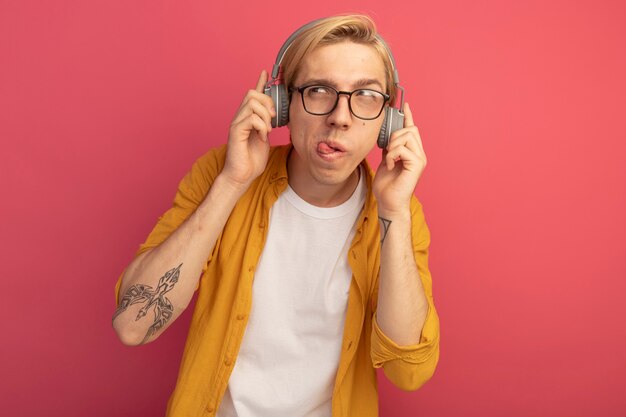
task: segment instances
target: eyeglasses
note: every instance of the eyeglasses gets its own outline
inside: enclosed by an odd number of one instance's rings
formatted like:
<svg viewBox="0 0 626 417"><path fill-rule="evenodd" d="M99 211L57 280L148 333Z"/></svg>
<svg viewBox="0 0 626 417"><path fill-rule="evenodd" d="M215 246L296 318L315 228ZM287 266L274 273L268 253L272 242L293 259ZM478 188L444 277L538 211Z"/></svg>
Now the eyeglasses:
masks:
<svg viewBox="0 0 626 417"><path fill-rule="evenodd" d="M314 115L326 115L332 113L336 107L338 103L340 95L347 95L350 112L359 119L368 120L376 119L381 113L390 96L379 91L368 89L358 89L351 92L345 91L339 91L332 87L324 85L308 85L310 86L293 87L288 90L291 92L298 91L302 98L303 107L307 113Z"/></svg>

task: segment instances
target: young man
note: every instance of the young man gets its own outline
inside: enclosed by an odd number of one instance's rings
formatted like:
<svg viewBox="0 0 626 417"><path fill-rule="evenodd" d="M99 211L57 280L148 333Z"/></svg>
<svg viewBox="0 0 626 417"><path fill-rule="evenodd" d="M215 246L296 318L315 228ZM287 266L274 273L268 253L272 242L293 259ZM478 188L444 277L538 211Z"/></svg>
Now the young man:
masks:
<svg viewBox="0 0 626 417"><path fill-rule="evenodd" d="M152 342L182 313L197 289L198 295L177 384L168 404L168 416L378 416L376 368L382 366L388 378L401 389L415 390L432 376L439 357L439 324L432 298L432 285L427 261L430 238L422 209L413 192L427 161L408 104L404 106L404 127L392 133L375 176L364 159L377 142L385 112L396 94L390 53L375 31L373 22L365 16L339 16L315 21L297 34L282 60L283 82L289 92L288 115L291 144L272 148L268 138L276 111L271 98L263 93L268 77L263 70L255 90L249 90L232 122L227 144L202 156L180 184L172 208L165 213L116 284L118 306L112 323L123 343L133 345Z"/></svg>

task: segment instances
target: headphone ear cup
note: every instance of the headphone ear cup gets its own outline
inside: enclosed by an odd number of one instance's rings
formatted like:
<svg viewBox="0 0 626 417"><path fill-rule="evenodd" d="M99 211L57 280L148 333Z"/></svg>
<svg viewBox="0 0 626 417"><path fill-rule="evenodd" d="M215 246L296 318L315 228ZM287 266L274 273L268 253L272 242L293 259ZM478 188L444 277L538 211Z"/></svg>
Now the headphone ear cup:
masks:
<svg viewBox="0 0 626 417"><path fill-rule="evenodd" d="M285 126L289 120L289 98L285 86L282 84L275 84L265 88L264 93L272 98L276 112L276 116L271 118L271 124L273 128Z"/></svg>
<svg viewBox="0 0 626 417"><path fill-rule="evenodd" d="M388 123L389 117L389 113L390 107L385 107L385 113L383 123L381 127L377 141L377 145L380 149L384 149L388 146L389 136L387 133L389 129Z"/></svg>
<svg viewBox="0 0 626 417"><path fill-rule="evenodd" d="M388 145L392 133L402 128L404 124L404 114L399 109L391 107L385 107L385 113L384 120L380 130L379 135L377 142L378 147L382 149L386 149Z"/></svg>

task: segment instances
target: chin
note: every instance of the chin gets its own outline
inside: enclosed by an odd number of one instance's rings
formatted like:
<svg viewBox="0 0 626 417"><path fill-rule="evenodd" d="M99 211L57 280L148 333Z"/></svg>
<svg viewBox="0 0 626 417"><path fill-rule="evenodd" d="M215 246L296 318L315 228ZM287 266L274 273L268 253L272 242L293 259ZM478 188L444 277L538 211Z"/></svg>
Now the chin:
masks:
<svg viewBox="0 0 626 417"><path fill-rule="evenodd" d="M342 184L349 180L350 177L354 171L354 169L347 171L341 170L341 171L330 169L324 169L320 170L311 170L311 175L319 184L333 186Z"/></svg>

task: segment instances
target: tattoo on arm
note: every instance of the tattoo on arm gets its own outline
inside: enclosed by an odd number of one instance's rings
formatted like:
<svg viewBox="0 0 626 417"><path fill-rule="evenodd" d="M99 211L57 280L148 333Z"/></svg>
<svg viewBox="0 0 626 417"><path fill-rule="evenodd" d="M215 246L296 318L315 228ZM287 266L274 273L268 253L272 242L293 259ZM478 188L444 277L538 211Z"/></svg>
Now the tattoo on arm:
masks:
<svg viewBox="0 0 626 417"><path fill-rule="evenodd" d="M382 232L381 241L380 240L381 246L382 246L387 235L390 226L392 222L392 221L379 216L380 217L378 217L381 223L383 228Z"/></svg>
<svg viewBox="0 0 626 417"><path fill-rule="evenodd" d="M161 277L155 291L151 286L140 284L132 285L126 292L113 316L113 320L130 306L137 303L148 303L141 308L135 319L135 322L147 314L148 310L154 307L155 317L154 323L150 327L142 342L143 345L153 334L164 326L171 318L173 314L173 307L171 303L164 295L171 290L178 280L182 263L178 266L168 271Z"/></svg>

